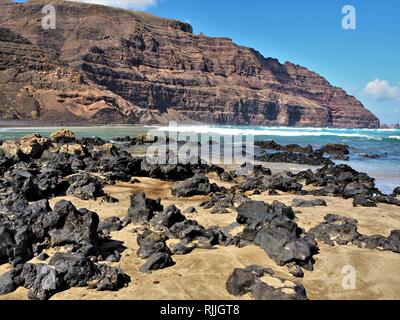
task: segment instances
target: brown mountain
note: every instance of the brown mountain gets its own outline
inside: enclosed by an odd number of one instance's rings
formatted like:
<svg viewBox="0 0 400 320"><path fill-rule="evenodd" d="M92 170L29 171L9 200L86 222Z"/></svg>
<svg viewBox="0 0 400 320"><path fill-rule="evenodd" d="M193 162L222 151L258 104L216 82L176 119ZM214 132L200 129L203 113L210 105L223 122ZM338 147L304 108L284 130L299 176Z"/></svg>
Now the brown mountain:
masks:
<svg viewBox="0 0 400 320"><path fill-rule="evenodd" d="M379 128L379 120L356 99L339 88L331 86L327 80L303 67L288 62L281 64L278 60L264 57L254 49L237 45L227 38L215 38L193 34L192 27L187 23L155 17L148 14L95 5L63 1L33 0L23 4L8 4L4 0L0 1L0 118L4 120L36 120L42 123L160 123L172 120L225 124L355 127ZM51 3L56 7L56 30L44 30L41 25L43 6Z"/></svg>

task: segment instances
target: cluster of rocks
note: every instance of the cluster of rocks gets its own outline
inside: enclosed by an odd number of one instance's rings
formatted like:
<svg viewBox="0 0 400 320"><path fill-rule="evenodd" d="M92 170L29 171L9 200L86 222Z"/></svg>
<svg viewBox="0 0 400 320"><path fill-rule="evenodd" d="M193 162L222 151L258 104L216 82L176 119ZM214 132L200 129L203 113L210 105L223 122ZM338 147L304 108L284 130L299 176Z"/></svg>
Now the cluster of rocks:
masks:
<svg viewBox="0 0 400 320"><path fill-rule="evenodd" d="M396 253L400 253L400 230L393 230L389 236L387 237L380 235L367 236L359 233L357 229L358 220L333 214L325 215L324 221L314 228L310 229L308 233L314 236L325 244L333 246L334 244L343 245L353 244L363 248L386 250L391 251Z"/></svg>
<svg viewBox="0 0 400 320"><path fill-rule="evenodd" d="M252 265L242 269L239 268L235 269L228 279L226 284L226 288L229 293L235 296L239 297L249 293L254 300L308 300L305 287L301 284L291 282L286 279L281 278L274 274L273 270ZM266 278L271 279L273 284L268 284Z"/></svg>
<svg viewBox="0 0 400 320"><path fill-rule="evenodd" d="M137 237L137 242L140 247L137 252L138 256L143 259L149 259L139 269L140 272L147 273L151 273L152 270L157 270L166 268L175 264L171 256L172 253L166 243L167 237L159 233L153 232L147 229Z"/></svg>
<svg viewBox="0 0 400 320"><path fill-rule="evenodd" d="M294 176L297 181L301 181L305 183L305 185L311 185L319 188L307 193L317 196L331 196L342 197L345 199L353 198L353 206L365 206L367 207L376 206L376 203L385 203L400 206L400 200L396 198L396 194L390 195L383 194L375 187L375 179L364 173L360 173L349 166L341 163L340 165L328 166L318 169L315 173L311 170L303 171Z"/></svg>
<svg viewBox="0 0 400 320"><path fill-rule="evenodd" d="M221 189L215 184L210 184L209 178L202 174L195 174L193 177L181 182L174 183L171 189L172 195L178 197L190 197L198 195L208 195L211 193L219 191Z"/></svg>
<svg viewBox="0 0 400 320"><path fill-rule="evenodd" d="M36 134L25 137L15 141L5 141L0 148L0 202L11 202L18 198L33 201L60 195L73 195L84 200L97 198L105 196L102 186L106 183L111 185L117 181L129 182L134 177L148 177L170 181L180 181L194 177L196 173L207 173L213 171L223 174L224 169L202 163L200 159L183 164L169 164L169 159L171 155L167 154L165 161L152 163L151 159L136 157L132 156L123 146L114 145L100 138L87 138L77 139L72 131L61 130L56 132L48 139ZM205 188L209 187L207 179L202 176ZM208 193L213 192L215 185L211 185ZM195 180L201 178L196 175ZM101 180L96 176L102 176Z"/></svg>
<svg viewBox="0 0 400 320"><path fill-rule="evenodd" d="M251 176L253 175L246 176L245 180L239 183L238 188L241 192L254 191L264 192L267 191L271 194L274 194L278 191L298 194L302 195L307 193L303 189L302 184L298 180L295 175L289 172L283 172L270 176L261 175Z"/></svg>
<svg viewBox="0 0 400 320"><path fill-rule="evenodd" d="M181 255L190 253L195 248L200 248L209 249L216 245L234 245L238 243L238 239L227 235L220 227L212 227L207 229L194 220L188 220L174 204L164 209L160 202L160 199L155 200L147 198L144 193L132 195L131 200L131 204L127 215L124 219L124 223L131 223L145 228L143 232L138 236L137 241L139 247L138 254L139 258L148 259L146 263L139 268L141 272L148 273L154 270L161 269L174 265L172 255L177 254ZM180 240L179 242L169 248L165 242L170 239Z"/></svg>
<svg viewBox="0 0 400 320"><path fill-rule="evenodd" d="M55 293L76 286L86 286L100 290L116 290L129 282L129 278L120 270L97 262L102 261L118 261L124 248L118 243L108 238L103 234L117 229L118 221L110 219L100 223L98 215L86 209L76 209L70 201L60 201L51 209L47 200L53 196L72 195L84 200L95 199L101 196L107 203L117 200L105 195L103 188L104 182L93 173L101 173L105 163L111 159L116 159L112 166L118 172L125 172L131 163L136 164L132 158L100 138L77 139L72 131L61 130L52 134L49 139L36 134L24 137L15 141L7 141L0 147L0 263L10 263L14 268L0 278L0 293L5 294L13 291L20 286L29 289L28 297L32 299L46 299ZM44 251L52 247L63 247L66 253L55 253L48 264L39 264L27 263L34 257L45 262L49 257Z"/></svg>
<svg viewBox="0 0 400 320"><path fill-rule="evenodd" d="M7 145L1 145L0 159L2 177L0 181L1 192L0 199L4 202L11 202L17 199L24 199L28 201L34 201L58 195L71 194L83 199L92 199L104 195L101 184L96 177L89 175L90 167L93 167L92 160L86 152L86 148L75 140L74 134L66 130L53 134L51 139L44 138L36 134L25 137L17 141L7 141ZM80 146L73 148L65 148L68 146ZM78 150L85 150L81 152L71 152ZM61 146L60 144L65 142L69 143Z"/></svg>
<svg viewBox="0 0 400 320"><path fill-rule="evenodd" d="M332 165L333 163L331 159L336 160L342 160L346 161L349 160L349 146L341 144L328 144L315 151L311 145L304 147L297 144L292 144L284 146L279 144L274 141L259 141L255 143L261 150L261 154L257 156L257 159L261 161L272 162L293 163L318 166L323 165Z"/></svg>
<svg viewBox="0 0 400 320"><path fill-rule="evenodd" d="M260 161L278 163L294 163L299 164L316 166L332 164L334 163L329 159L324 157L322 152L316 151L308 154L289 152L279 152L275 153L265 154L261 156L257 156L256 159Z"/></svg>
<svg viewBox="0 0 400 320"><path fill-rule="evenodd" d="M0 294L9 293L22 286L29 289L28 297L32 299L47 299L56 293L69 288L85 286L99 290L116 290L129 283L129 278L120 270L98 262L117 262L124 248L108 236L111 232L118 231L130 224L137 226L138 257L147 260L140 268L141 272L147 273L175 265L172 256L188 254L195 248L209 249L217 246L257 244L280 266L286 265L293 276L303 277L303 270L313 270L314 256L318 251L316 239L328 244L355 244L361 247L400 251L400 231L395 229L389 237L361 235L357 230L357 221L329 214L320 225L306 233L295 223L294 209L276 201L271 204L250 200L244 193L259 194L266 191L271 195L281 191L299 195L334 196L353 199L354 206L376 206L378 202L399 205L400 188L396 188L391 195L384 195L376 188L374 179L345 165L335 165L325 154L344 160L349 155L348 147L343 145L328 145L318 150L297 145L281 146L271 141L259 146L279 152L263 156L266 161L292 162L324 165L315 172L309 170L298 173L284 172L273 175L269 169L259 165L244 164L237 170L229 171L197 161L189 161L185 164L169 164L170 152L163 163L152 163L151 159L134 157L126 150L128 146L150 143L145 137L115 139L116 145L97 137L77 139L72 131L60 130L47 139L36 134L14 141L4 141L0 147L0 264L10 262L14 268L0 277ZM149 177L174 182L170 192L176 197L208 196L201 206L216 215L238 210L237 223L244 225L243 233L233 237L229 236L226 230L217 226L206 228L194 220L189 219L174 205L164 208L160 199L150 199L143 193L131 195L129 208L125 218L111 217L101 221L96 213L85 209L76 209L70 201L60 201L51 209L47 199L57 195L69 195L85 200L101 198L103 202L112 203L118 201L104 193L103 186L121 181L132 181L136 177ZM286 286L277 288L260 281L264 274L276 277L270 270L252 266L245 269L236 269L227 282L228 292L238 296L249 293L257 299L306 299L305 289L300 285L294 285L289 294ZM64 247L68 252L54 254L47 265L28 263L34 256L43 261L48 259L44 251L52 247ZM326 201L318 198L313 200L293 199L292 207L326 206ZM230 189L211 183L206 174L214 171L221 180L233 182ZM304 191L303 184L316 187L314 191ZM168 246L169 239L176 243ZM188 213L196 212L193 207Z"/></svg>
<svg viewBox="0 0 400 320"><path fill-rule="evenodd" d="M101 291L114 291L123 287L129 283L130 278L118 268L107 266L109 265L95 263L81 253L64 253L58 252L53 255L48 264L36 264L30 263L20 264L0 277L0 295L10 293L14 291L19 287L23 287L29 289L28 294L28 299L41 300L46 300L56 293L66 290L73 287L87 287Z"/></svg>
<svg viewBox="0 0 400 320"><path fill-rule="evenodd" d="M284 146L279 144L272 140L267 140L269 141L256 141L255 144L257 146L261 149L266 150L284 151L300 153L312 153L314 150L312 146L310 145L303 147L297 144L292 144Z"/></svg>
<svg viewBox="0 0 400 320"><path fill-rule="evenodd" d="M328 144L319 149L319 151L330 156L331 159L348 161L350 152L349 150L349 146L344 144Z"/></svg>
<svg viewBox="0 0 400 320"><path fill-rule="evenodd" d="M0 206L0 263L11 263L14 268L0 278L0 294L10 293L20 286L30 289L27 296L31 299L46 299L55 293L76 286L87 286L101 290L116 290L129 282L129 278L120 270L95 262L105 260L109 261L111 256L117 261L115 250L122 249L111 246L107 249L103 249L103 245L109 241L98 232L99 218L97 214L85 209L77 210L69 201L59 201L51 211L48 200L45 199L29 204L21 200L15 202L12 207ZM68 253L55 253L48 264L38 264L26 263L35 256L45 261L48 257L42 251L51 247L63 247L68 249Z"/></svg>
<svg viewBox="0 0 400 320"><path fill-rule="evenodd" d="M241 243L253 243L261 247L278 265L282 266L289 263L289 270L298 270L294 273L301 277L302 273L299 269L300 267L309 270L313 270L313 265L314 261L313 257L318 251L318 247L314 237L307 234L294 222L295 214L292 208L285 205L277 201L270 204L260 201L246 201L237 208L238 213L237 222L245 226L243 232L239 236Z"/></svg>

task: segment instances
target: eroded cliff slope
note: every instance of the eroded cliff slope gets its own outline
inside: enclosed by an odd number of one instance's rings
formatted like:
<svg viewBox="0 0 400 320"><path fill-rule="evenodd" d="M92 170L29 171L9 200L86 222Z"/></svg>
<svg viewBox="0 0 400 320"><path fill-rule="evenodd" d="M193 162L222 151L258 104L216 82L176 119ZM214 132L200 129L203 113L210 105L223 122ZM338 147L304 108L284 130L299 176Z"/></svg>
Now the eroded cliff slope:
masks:
<svg viewBox="0 0 400 320"><path fill-rule="evenodd" d="M374 128L379 126L379 120L358 101L339 88L331 86L327 80L303 67L288 62L281 64L278 60L264 57L253 49L237 45L227 38L213 38L202 35L195 35L189 24L173 20L159 18L147 14L95 5L63 1L33 0L23 4L0 4L0 119L37 119L41 121L56 123L162 123L169 120L190 121L220 124L239 124L305 126L362 127ZM42 7L50 3L56 7L56 30L44 30L41 25Z"/></svg>

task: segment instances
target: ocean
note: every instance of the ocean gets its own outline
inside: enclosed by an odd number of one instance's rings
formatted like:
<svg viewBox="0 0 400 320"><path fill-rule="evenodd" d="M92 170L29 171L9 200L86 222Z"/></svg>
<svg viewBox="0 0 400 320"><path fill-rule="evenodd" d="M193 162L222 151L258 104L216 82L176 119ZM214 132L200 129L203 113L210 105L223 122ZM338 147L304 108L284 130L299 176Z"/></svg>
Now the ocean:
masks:
<svg viewBox="0 0 400 320"><path fill-rule="evenodd" d="M379 189L386 193L391 193L394 188L400 185L400 129L344 129L322 128L267 127L249 126L217 126L196 125L192 126L159 127L143 126L111 126L89 127L65 127L75 132L78 137L88 137L95 136L110 140L116 137L127 136L134 136L146 133L150 130L175 131L182 133L191 133L225 135L253 135L255 141L273 140L280 144L298 144L304 146L309 144L317 148L329 143L346 144L350 146L350 161L334 161L338 163L346 163L358 171L365 172L376 179L376 183ZM47 136L59 128L45 127L36 127L34 128L0 128L0 139L5 140L18 138L34 132ZM364 154L379 155L379 158L367 158Z"/></svg>

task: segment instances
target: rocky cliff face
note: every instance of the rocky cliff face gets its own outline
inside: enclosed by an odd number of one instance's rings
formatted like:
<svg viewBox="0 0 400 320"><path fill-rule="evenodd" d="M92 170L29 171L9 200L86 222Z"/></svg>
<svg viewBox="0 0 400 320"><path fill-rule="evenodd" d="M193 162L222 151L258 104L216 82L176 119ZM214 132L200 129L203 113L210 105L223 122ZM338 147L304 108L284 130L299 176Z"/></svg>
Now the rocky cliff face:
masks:
<svg viewBox="0 0 400 320"><path fill-rule="evenodd" d="M224 124L239 124L305 126L362 127L374 128L379 126L379 120L353 97L347 95L342 89L331 86L323 77L300 66L287 62L283 65L273 58L265 58L253 49L236 45L228 38L214 38L193 34L191 25L178 21L159 18L147 14L94 5L51 0L56 9L56 30L45 30L41 27L42 9L49 1L33 0L23 4L0 4L0 118L5 119L35 119L56 123L161 123L170 120Z"/></svg>

